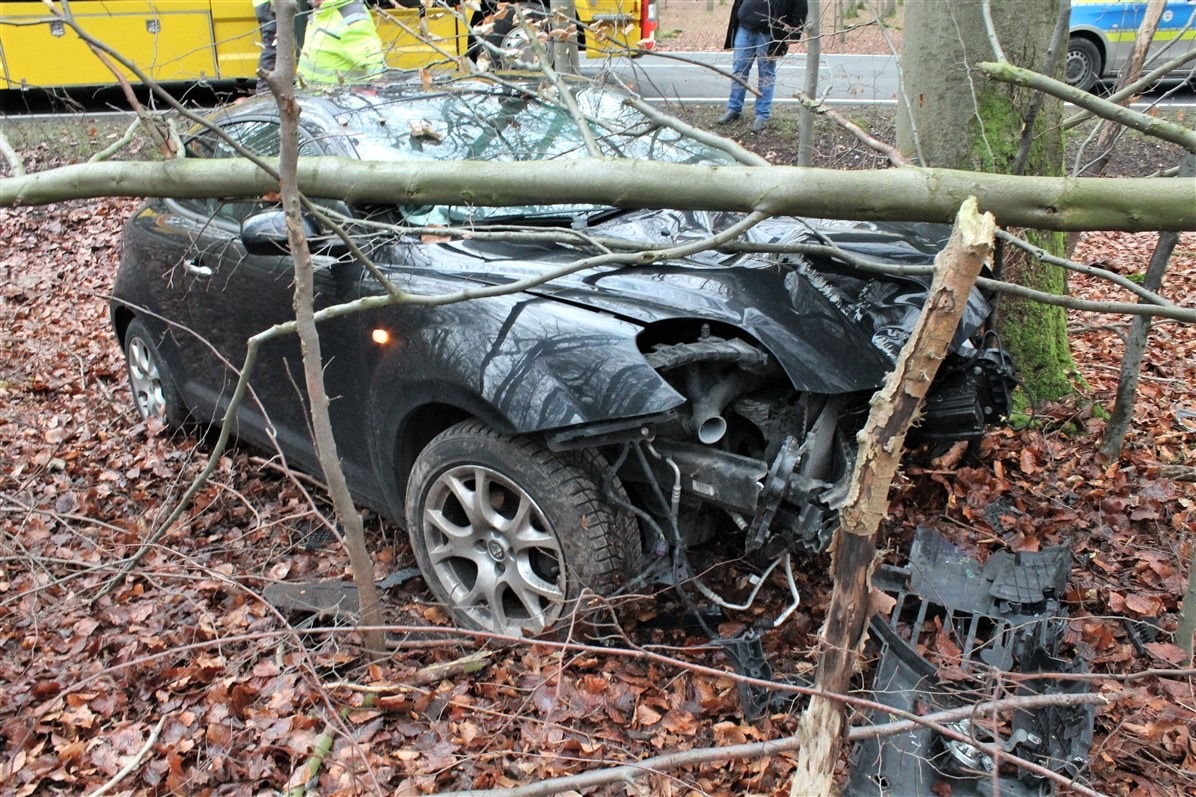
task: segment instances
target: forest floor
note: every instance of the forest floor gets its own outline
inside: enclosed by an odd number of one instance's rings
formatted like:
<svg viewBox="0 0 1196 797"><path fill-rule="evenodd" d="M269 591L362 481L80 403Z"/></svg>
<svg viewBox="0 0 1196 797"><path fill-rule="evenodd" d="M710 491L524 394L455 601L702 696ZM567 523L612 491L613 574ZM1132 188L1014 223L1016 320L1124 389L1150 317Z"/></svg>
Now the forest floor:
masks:
<svg viewBox="0 0 1196 797"><path fill-rule="evenodd" d="M214 478L130 578L101 599L96 592L174 502L205 461L209 443L138 419L127 396L123 360L109 330L106 300L119 253L119 229L137 204L128 200L98 200L0 211L0 546L0 792L16 795L91 792L137 763L116 785L117 793L258 794L313 783L320 794L415 794L508 786L674 751L783 737L795 731L799 702L745 722L726 656L692 628L669 591L620 599L611 607L633 656L595 648L567 650L534 642L502 647L454 633L417 578L387 590L389 617L396 625L393 655L382 663L364 663L349 631L295 635L261 593L278 582L346 579L347 557L318 530L325 501L306 479L289 478L253 449L237 447L221 458ZM1030 424L993 429L972 459L952 468L908 467L898 479L882 534L891 553L901 554L918 524L931 524L979 555L1065 544L1075 556L1067 593L1066 651L1088 661L1095 691L1107 696L1082 782L1107 795L1176 796L1196 792L1196 690L1173 636L1196 540L1196 489L1164 475L1168 466L1195 465L1196 327L1156 323L1143 369L1136 417L1121 459L1107 462L1095 452L1115 390L1126 318L1073 312L1068 318L1080 392L1070 401L1040 406ZM648 777L640 788L622 782L587 794L786 794L791 754L766 759L719 761ZM831 586L826 555L803 562L797 577L803 604L787 623L763 637L776 676L807 676ZM1130 276L1142 274L1157 235L1090 233L1081 238L1074 259ZM1178 305L1196 307L1196 234L1183 235L1162 292ZM403 533L373 518L368 526L379 579L414 563ZM817 164L841 169L881 164L853 138L828 130L819 134ZM731 617L717 630L728 636L784 606L789 592L773 578L754 609ZM707 553L715 580L731 591L746 592L750 566L717 548ZM482 669L417 683L419 670L482 650L493 653ZM1122 161L1117 173L1143 175L1168 165L1173 154L1146 144ZM779 127L767 137L744 140L778 163L791 163L792 128ZM1069 291L1078 298L1127 300L1102 280L1073 275ZM48 141L26 162L31 171L63 162ZM321 767L312 775L307 759L326 730L333 740ZM674 12L706 4L666 0L661 17L666 35ZM870 131L889 140L881 118ZM686 44L681 33L661 41Z"/></svg>

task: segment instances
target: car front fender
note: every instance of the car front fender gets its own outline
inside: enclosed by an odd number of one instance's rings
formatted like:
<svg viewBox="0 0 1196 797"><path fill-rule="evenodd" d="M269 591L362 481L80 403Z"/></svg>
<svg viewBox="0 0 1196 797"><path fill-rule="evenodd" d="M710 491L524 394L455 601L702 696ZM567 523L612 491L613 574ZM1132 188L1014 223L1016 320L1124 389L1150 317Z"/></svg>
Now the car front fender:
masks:
<svg viewBox="0 0 1196 797"><path fill-rule="evenodd" d="M524 434L552 431L612 420L655 415L681 405L686 399L661 378L636 347L635 338L641 327L613 317L546 299L521 294L462 302L436 307L406 308L401 316L371 318L366 333L375 349L367 358L372 430L381 484L397 476L397 492L388 499L398 512L406 474L419 450L439 431L466 417L478 418L503 433Z"/></svg>
<svg viewBox="0 0 1196 797"><path fill-rule="evenodd" d="M511 433L533 433L596 422L659 413L680 405L685 400L656 373L635 345L638 326L612 317L546 299L515 295L416 309L413 314L424 316L408 326L386 331L391 344L377 346L370 368L371 394L400 416L431 400L484 407L489 421ZM434 392L423 397L421 383Z"/></svg>

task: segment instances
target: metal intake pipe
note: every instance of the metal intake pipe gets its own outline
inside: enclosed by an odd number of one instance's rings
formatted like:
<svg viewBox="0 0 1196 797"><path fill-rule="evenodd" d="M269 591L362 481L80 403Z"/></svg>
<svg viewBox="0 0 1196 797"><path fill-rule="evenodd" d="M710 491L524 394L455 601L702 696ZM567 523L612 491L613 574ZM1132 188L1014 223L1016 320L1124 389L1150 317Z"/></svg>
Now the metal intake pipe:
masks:
<svg viewBox="0 0 1196 797"><path fill-rule="evenodd" d="M722 413L730 402L746 389L753 377L740 369L731 369L704 379L698 369L692 369L687 376L688 393L692 404L690 424L699 441L706 445L713 445L723 438L727 430L727 422Z"/></svg>

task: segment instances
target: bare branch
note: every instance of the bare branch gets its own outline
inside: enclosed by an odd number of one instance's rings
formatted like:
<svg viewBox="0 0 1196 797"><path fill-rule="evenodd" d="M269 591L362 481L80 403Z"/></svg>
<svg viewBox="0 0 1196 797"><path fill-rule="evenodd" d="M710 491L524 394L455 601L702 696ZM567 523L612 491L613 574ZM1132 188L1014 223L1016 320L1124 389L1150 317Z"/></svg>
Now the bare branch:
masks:
<svg viewBox="0 0 1196 797"><path fill-rule="evenodd" d="M512 788L445 792L439 797L537 797L583 790L621 781L629 782L648 776L682 768L738 759L769 758L798 750L809 741L798 735L760 742L693 749L646 758L634 763L543 780L536 783ZM1106 696L1088 695L1050 695L1013 698L928 714L878 726L852 728L846 736L848 742L876 736L887 736L905 732L919 725L930 727L946 737L967 743L992 755L998 749L996 745L983 745L943 724L984 712L1037 708L1046 705L1059 705L1063 700L1072 705L1108 702ZM1090 797L1102 797L1098 793L1053 771L1002 751L1003 759ZM1053 698L1050 703L1025 704L1020 701ZM903 712L893 710L894 716L908 716Z"/></svg>
<svg viewBox="0 0 1196 797"><path fill-rule="evenodd" d="M822 103L822 101L813 99L803 91L798 91L795 96L804 107L812 112L827 117L870 148L884 155L894 166L905 166L910 164L910 160L900 153L897 148L872 136L840 113Z"/></svg>
<svg viewBox="0 0 1196 797"><path fill-rule="evenodd" d="M671 128L688 137L726 152L743 164L751 166L772 166L770 162L732 140L711 132L685 123L681 120L661 112L647 102L636 96L629 95L627 102L653 121L662 126ZM631 90L620 79L619 83L626 89Z"/></svg>
<svg viewBox="0 0 1196 797"><path fill-rule="evenodd" d="M89 797L101 797L111 791L128 775L141 767L143 761L155 745L169 716L162 716L151 731L143 746L130 759L123 768L99 788L90 793Z"/></svg>
<svg viewBox="0 0 1196 797"><path fill-rule="evenodd" d="M981 8L987 35L995 57L999 63L1008 63L1008 59L1005 55L996 32L992 16L991 5L991 0L982 0Z"/></svg>
<svg viewBox="0 0 1196 797"><path fill-rule="evenodd" d="M124 134L110 145L102 150L94 154L88 161L93 163L107 160L133 141L137 132L141 127L143 122L139 117L131 123Z"/></svg>
<svg viewBox="0 0 1196 797"><path fill-rule="evenodd" d="M21 156L12 146L2 129L0 129L0 155L9 165L12 175L16 177L22 177L26 175L23 159Z"/></svg>
<svg viewBox="0 0 1196 797"><path fill-rule="evenodd" d="M1116 121L1125 126L1183 147L1189 152L1196 151L1196 133L1180 125L1126 108L1032 71L1007 64L984 62L975 65L978 70L993 79L1039 90L1088 110L1098 116Z"/></svg>
<svg viewBox="0 0 1196 797"><path fill-rule="evenodd" d="M1162 64L1139 79L1107 97L1106 101L1120 106L1122 100L1137 94L1155 84L1164 77L1174 72L1187 63L1196 61L1196 48ZM1094 116L1094 112L1089 110L1082 110L1063 121L1063 129L1068 130Z"/></svg>
<svg viewBox="0 0 1196 797"><path fill-rule="evenodd" d="M590 157L601 158L602 154L588 122L578 106L575 98L550 63L550 59L523 10L517 7L516 13L518 24L521 25L539 62L540 70L555 87L559 97L566 109L573 118Z"/></svg>
<svg viewBox="0 0 1196 797"><path fill-rule="evenodd" d="M163 157L168 158L174 157L177 153L155 124L154 120L138 100L126 77L117 67L114 60L129 68L130 63L116 54L81 28L76 22L69 2L62 2L61 14L50 3L46 3L51 12L66 25L70 27L107 69L111 72L130 106L134 111L147 135L158 148ZM132 70L144 83L153 83L138 70Z"/></svg>
<svg viewBox="0 0 1196 797"><path fill-rule="evenodd" d="M1014 246L1049 264L1059 266L1075 272L1107 280L1138 296L1141 300L1156 306L1174 308L1175 304L1161 295L1142 286L1113 271L1085 265L1068 259L1053 255L1043 248L1032 244L1004 230L998 230L997 237Z"/></svg>

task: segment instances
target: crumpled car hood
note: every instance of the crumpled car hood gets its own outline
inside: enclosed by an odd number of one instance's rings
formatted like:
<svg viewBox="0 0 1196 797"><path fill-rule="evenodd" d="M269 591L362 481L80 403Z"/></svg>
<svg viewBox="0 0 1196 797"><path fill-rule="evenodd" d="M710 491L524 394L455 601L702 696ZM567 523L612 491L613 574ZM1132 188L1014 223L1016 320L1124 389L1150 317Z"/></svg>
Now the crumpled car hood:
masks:
<svg viewBox="0 0 1196 797"><path fill-rule="evenodd" d="M732 324L750 333L775 356L799 390L840 393L877 388L915 325L930 279L865 274L821 257L708 250L678 261L636 267L598 268L581 271L535 287L530 293L609 313L643 326L676 318L695 318ZM950 229L943 225L901 223L827 222L779 218L755 226L744 237L751 243L832 243L869 259L909 265L930 264ZM465 239L441 245L458 258L438 258L438 265L460 277L487 284L502 284L529 277L592 253L556 243L527 243ZM620 212L615 218L584 228L587 235L674 246L704 239L742 218L739 214L662 210ZM989 313L988 304L975 290L956 342L960 346Z"/></svg>

